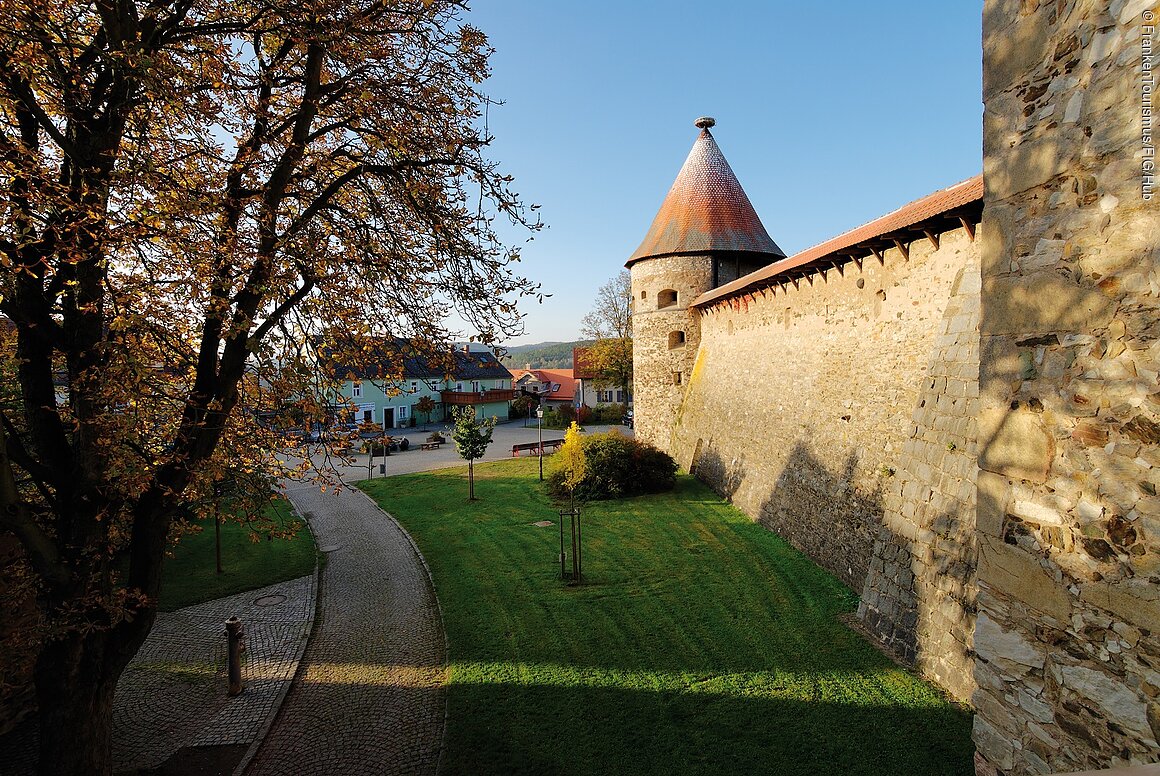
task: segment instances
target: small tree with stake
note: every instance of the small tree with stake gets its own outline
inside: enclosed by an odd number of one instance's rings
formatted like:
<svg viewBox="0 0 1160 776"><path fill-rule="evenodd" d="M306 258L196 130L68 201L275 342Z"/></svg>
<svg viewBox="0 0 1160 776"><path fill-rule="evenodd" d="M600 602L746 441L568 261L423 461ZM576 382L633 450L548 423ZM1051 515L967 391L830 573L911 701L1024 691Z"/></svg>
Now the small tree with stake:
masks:
<svg viewBox="0 0 1160 776"><path fill-rule="evenodd" d="M577 422L573 420L565 435L565 440L558 453L559 469L564 474L563 483L569 493L570 503L569 511L560 511L561 577L566 578L564 548L563 519L566 514L571 517L572 556L573 561L572 584L580 584L582 572L581 561L581 545L580 512L575 505L575 491L586 475L586 457L583 447L580 428Z"/></svg>
<svg viewBox="0 0 1160 776"><path fill-rule="evenodd" d="M492 435L497 418L490 418L477 422L474 409L470 407L462 407L452 411L454 423L452 436L460 456L468 461L469 481L469 500L476 500L474 494L473 461L483 456L492 440Z"/></svg>

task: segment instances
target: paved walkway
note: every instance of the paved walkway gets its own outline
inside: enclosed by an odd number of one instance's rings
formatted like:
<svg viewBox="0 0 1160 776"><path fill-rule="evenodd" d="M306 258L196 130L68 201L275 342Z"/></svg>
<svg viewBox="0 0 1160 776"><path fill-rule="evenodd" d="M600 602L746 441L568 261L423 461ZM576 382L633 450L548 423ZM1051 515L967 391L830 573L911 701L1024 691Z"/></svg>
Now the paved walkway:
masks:
<svg viewBox="0 0 1160 776"><path fill-rule="evenodd" d="M315 608L315 579L312 575L160 615L148 638L119 681L113 717L115 771L156 767L185 747L250 745L264 733L292 680L311 630ZM243 694L230 698L226 693L224 621L234 615L244 623Z"/></svg>
<svg viewBox="0 0 1160 776"><path fill-rule="evenodd" d="M315 576L308 576L159 615L153 630L120 679L113 705L113 748L114 772L173 765L201 747L235 747L231 762L236 762L264 734L282 697L289 688L310 633L315 611ZM0 771L8 776L34 773L37 747L35 722L32 718L0 742ZM224 620L236 615L244 622L246 638L243 672L245 692L231 699L226 691Z"/></svg>
<svg viewBox="0 0 1160 776"><path fill-rule="evenodd" d="M328 555L321 581L318 620L299 675L275 722L247 772L250 776L329 774L433 774L437 771L445 717L444 677L445 651L441 616L425 565L405 532L359 491L348 489L323 493L314 485L297 485L286 492L301 513L307 516L320 548Z"/></svg>

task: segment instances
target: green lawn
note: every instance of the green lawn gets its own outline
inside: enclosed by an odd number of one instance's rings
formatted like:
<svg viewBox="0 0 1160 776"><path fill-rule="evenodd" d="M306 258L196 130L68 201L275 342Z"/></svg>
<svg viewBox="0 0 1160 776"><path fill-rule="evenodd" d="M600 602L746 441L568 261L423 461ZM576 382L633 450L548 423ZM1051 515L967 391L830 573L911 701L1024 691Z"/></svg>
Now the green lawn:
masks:
<svg viewBox="0 0 1160 776"><path fill-rule="evenodd" d="M476 466L478 502L468 503L465 470L447 470L375 480L361 485L412 533L432 569L449 639L449 714L443 772L450 774L798 774L973 774L969 711L946 701L940 692L899 669L835 618L854 607L855 597L840 582L691 478L682 476L674 493L590 505L585 514L584 587L568 588L558 580L558 528L534 528L530 522L558 518L538 485L534 458Z"/></svg>
<svg viewBox="0 0 1160 776"><path fill-rule="evenodd" d="M279 499L267 506L267 516L280 523L293 522L299 526L294 539L262 538L256 542L251 539L249 526L230 520L223 520L221 528L223 574L217 575L215 565L215 535L213 521L204 522L200 533L183 537L164 564L162 586L159 604L162 611L169 611L310 574L314 570L316 554L315 544L308 526L293 513L287 501Z"/></svg>

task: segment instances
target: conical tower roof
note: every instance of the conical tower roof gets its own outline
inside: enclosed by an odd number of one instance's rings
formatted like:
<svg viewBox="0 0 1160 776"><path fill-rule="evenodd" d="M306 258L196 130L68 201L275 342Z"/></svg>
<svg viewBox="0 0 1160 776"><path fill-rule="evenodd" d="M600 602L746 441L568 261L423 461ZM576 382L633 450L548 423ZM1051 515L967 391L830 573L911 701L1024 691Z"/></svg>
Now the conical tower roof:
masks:
<svg viewBox="0 0 1160 776"><path fill-rule="evenodd" d="M642 259L678 254L700 254L712 252L739 252L768 255L769 261L785 258L785 254L768 234L709 130L716 121L704 116L694 123L701 131L642 243L627 261L626 267Z"/></svg>

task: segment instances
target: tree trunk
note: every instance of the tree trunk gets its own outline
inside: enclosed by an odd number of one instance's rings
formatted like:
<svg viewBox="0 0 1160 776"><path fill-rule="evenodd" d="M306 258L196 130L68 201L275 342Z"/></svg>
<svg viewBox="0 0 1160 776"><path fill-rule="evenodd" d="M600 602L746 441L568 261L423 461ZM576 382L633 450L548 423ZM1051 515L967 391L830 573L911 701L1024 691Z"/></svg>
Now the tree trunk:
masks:
<svg viewBox="0 0 1160 776"><path fill-rule="evenodd" d="M48 776L108 775L112 773L112 709L116 684L129 660L139 646L154 619L151 611L140 611L137 616L140 621L122 624L113 629L93 631L83 635L75 631L47 643L38 657L34 673L39 711L39 754L38 773Z"/></svg>
<svg viewBox="0 0 1160 776"><path fill-rule="evenodd" d="M473 469L473 461L469 458L469 500L475 500L474 492Z"/></svg>

